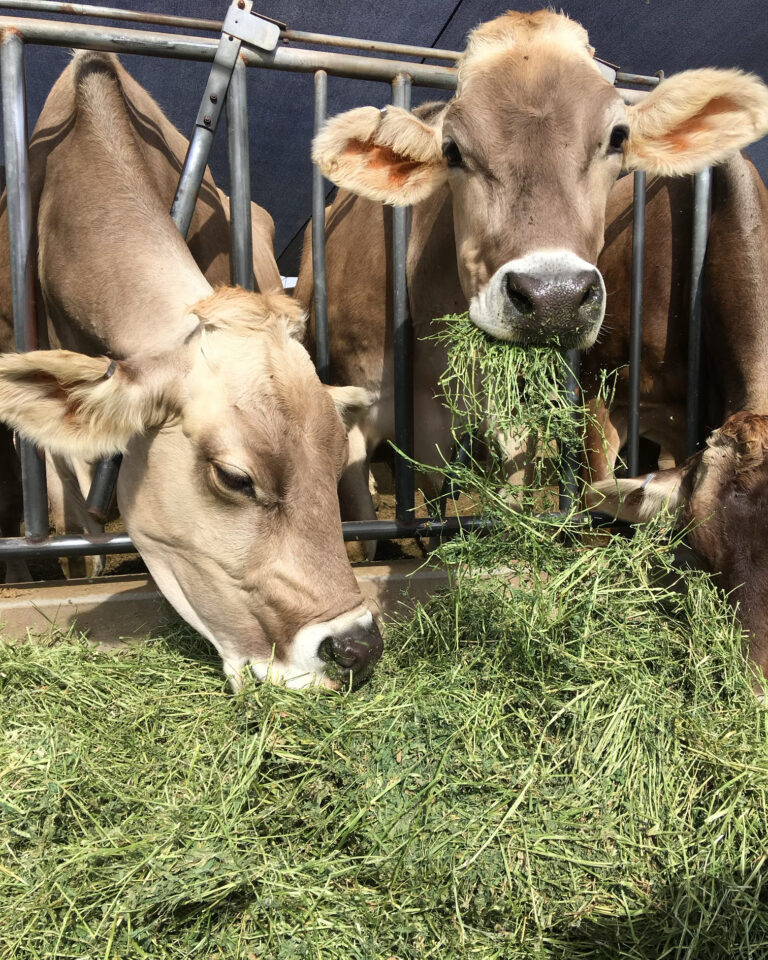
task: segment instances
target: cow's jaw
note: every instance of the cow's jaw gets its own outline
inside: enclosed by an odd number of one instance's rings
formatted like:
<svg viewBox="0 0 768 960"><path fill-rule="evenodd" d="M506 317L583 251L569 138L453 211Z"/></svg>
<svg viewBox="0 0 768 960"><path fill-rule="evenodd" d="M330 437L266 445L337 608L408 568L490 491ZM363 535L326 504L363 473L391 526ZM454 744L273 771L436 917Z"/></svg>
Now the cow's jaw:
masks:
<svg viewBox="0 0 768 960"><path fill-rule="evenodd" d="M594 343L602 323L605 311L605 286L602 276L595 266L568 250L546 250L535 252L507 262L497 269L488 282L470 301L469 314L473 323L494 338L524 345L559 345L563 347L585 349Z"/></svg>

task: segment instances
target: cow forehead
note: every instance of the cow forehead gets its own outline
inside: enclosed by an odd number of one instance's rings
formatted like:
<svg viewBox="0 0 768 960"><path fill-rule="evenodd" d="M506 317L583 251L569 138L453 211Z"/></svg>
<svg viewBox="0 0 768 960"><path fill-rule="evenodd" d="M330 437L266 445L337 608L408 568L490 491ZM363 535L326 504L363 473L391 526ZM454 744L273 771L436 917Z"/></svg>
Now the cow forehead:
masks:
<svg viewBox="0 0 768 960"><path fill-rule="evenodd" d="M279 328L245 337L234 336L222 331L204 332L195 346L190 370L185 379L183 418L186 434L208 442L215 436L219 447L278 449L285 446L288 438L298 442L320 436L324 442L341 447L345 442L344 428L331 399L318 379L310 359L303 347Z"/></svg>
<svg viewBox="0 0 768 960"><path fill-rule="evenodd" d="M593 66L592 62L564 54L562 50L548 48L548 58L529 56L514 47L499 52L492 60L481 62L472 76L449 105L445 119L446 128L457 122L480 128L490 125L502 129L524 122L541 120L576 128L580 125L593 123L601 127L612 113L619 119L627 114L619 93Z"/></svg>

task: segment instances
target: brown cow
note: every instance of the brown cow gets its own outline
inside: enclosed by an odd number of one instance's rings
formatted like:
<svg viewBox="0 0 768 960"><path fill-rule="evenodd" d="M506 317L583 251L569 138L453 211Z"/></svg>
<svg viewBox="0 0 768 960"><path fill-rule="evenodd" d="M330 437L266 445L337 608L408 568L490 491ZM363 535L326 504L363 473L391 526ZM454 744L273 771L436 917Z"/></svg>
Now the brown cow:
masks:
<svg viewBox="0 0 768 960"><path fill-rule="evenodd" d="M0 417L23 436L61 456L90 459L125 451L117 497L127 528L159 586L178 612L219 649L227 676L237 686L245 664L260 678L278 679L296 687L315 682L329 683L328 663L346 680L364 678L381 655L381 637L363 601L343 547L336 488L346 460L346 437L340 413L350 418L367 400L360 388L323 388L299 339L305 326L302 309L283 294L251 294L235 287L212 290L168 214L168 195L159 190L143 139L136 134L126 75L111 56L83 53L62 73L42 111L36 136L48 149L33 156L33 174L39 190L39 281L53 345L69 347L1 357L0 364Z"/></svg>
<svg viewBox="0 0 768 960"><path fill-rule="evenodd" d="M768 190L750 161L737 153L713 171L712 214L707 249L702 313L706 388L703 414L707 433L739 410L768 414L768 296L763 279L768 275ZM647 184L646 238L641 381L640 434L660 446L659 467L672 466L685 458L688 316L692 206L692 186L689 181L657 178ZM588 423L587 444L590 477L598 481L611 476L618 453L627 437L629 333L633 187L631 177L617 183L609 199L605 247L598 262L610 292L601 340L582 359L582 380L587 398L596 396L601 370L620 370L610 413L598 404L596 422Z"/></svg>
<svg viewBox="0 0 768 960"><path fill-rule="evenodd" d="M416 458L434 465L449 454L449 415L434 398L445 360L434 343L421 341L434 317L469 309L473 322L496 337L526 344L559 341L560 345L586 347L595 342L604 312L604 282L595 264L603 242L606 202L621 169L642 168L653 174L683 175L721 161L768 130L768 89L759 80L736 71L697 70L670 77L639 104L628 107L595 65L586 32L577 24L548 10L532 14L509 13L474 30L460 62L456 95L446 104L431 104L411 113L395 108L353 110L331 120L315 140L313 156L327 177L361 197L342 190L326 215L332 380L365 386L377 399L351 440L350 462L341 492L344 517L373 517L373 507L367 487L368 458L381 442L393 438L392 349L389 316L390 215L381 204L413 204L407 276L414 331ZM305 303L311 300L311 256L306 244L296 295Z"/></svg>
<svg viewBox="0 0 768 960"><path fill-rule="evenodd" d="M739 618L749 633L749 659L764 676L768 677L768 416L740 412L732 416L710 436L704 449L677 467L635 478L601 481L589 495L591 505L633 522L647 522L664 509L676 514L679 526L688 528L687 540L737 608Z"/></svg>
<svg viewBox="0 0 768 960"><path fill-rule="evenodd" d="M149 94L118 62L114 60L137 147L159 194L170 208L189 142L172 124ZM188 235L188 245L198 265L213 287L230 282L230 257L229 200L214 184L207 169ZM84 497L92 478L92 464L48 454L49 496L54 525L57 533L76 532L100 533L103 527L86 511ZM20 476L11 431L0 423L0 536L19 536L22 511ZM253 264L256 289L261 292L282 291L281 279L273 253L274 222L266 210L252 202ZM30 145L32 209L37 214L46 156L70 119L66 99L58 103L55 94L47 102L48 127L38 126ZM14 349L7 215L4 195L0 203L0 352ZM104 558L71 558L61 563L67 575L84 576L87 570L92 575L101 571ZM24 561L14 560L6 564L6 582L31 579ZM68 343L69 331L51 331L48 336L52 342ZM73 346L82 346L82 331Z"/></svg>

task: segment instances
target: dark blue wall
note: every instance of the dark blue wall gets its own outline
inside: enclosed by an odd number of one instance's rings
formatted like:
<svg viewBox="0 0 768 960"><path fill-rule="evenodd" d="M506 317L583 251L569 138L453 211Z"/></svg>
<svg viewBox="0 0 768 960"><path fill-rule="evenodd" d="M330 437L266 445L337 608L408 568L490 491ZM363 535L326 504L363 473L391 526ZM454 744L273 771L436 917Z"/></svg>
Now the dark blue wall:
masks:
<svg viewBox="0 0 768 960"><path fill-rule="evenodd" d="M768 3L760 0L564 0L563 11L586 26L598 55L632 72L652 74L661 68L668 73L699 66L736 66L768 78ZM270 211L277 223L276 250L284 274L296 271L298 239L310 213L310 179L309 144L311 139L313 83L312 76L249 70L252 178L253 197ZM298 29L461 50L468 29L507 10L511 3L479 0L388 0L378 3L343 0L309 3L296 0L257 0L255 8ZM155 97L173 122L189 136L210 67L204 64L125 56L124 64ZM29 51L28 76L30 123L34 123L47 92L70 56L65 50L38 47ZM390 99L388 86L371 82L329 78L329 113L365 103L382 105ZM115 0L115 6L183 15L222 18L227 7L226 0ZM212 161L214 175L224 190L228 188L224 134L221 130ZM768 180L768 137L749 151ZM414 90L414 103L435 98L435 91ZM522 0L514 6L521 10L536 10L544 4ZM19 13L0 6L0 11L15 16Z"/></svg>

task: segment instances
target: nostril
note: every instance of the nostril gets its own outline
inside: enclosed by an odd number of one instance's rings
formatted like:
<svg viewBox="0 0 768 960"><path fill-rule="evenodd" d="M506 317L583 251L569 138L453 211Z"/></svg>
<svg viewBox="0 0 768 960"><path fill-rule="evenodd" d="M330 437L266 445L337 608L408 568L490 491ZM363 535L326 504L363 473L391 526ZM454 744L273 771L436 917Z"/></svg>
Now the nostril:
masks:
<svg viewBox="0 0 768 960"><path fill-rule="evenodd" d="M586 289L578 308L599 302L601 297L601 293L598 285L594 284Z"/></svg>
<svg viewBox="0 0 768 960"><path fill-rule="evenodd" d="M505 291L508 300L519 314L525 316L532 316L534 312L534 307L530 298L524 294L516 287L514 274L508 274L505 279Z"/></svg>

